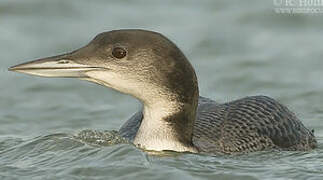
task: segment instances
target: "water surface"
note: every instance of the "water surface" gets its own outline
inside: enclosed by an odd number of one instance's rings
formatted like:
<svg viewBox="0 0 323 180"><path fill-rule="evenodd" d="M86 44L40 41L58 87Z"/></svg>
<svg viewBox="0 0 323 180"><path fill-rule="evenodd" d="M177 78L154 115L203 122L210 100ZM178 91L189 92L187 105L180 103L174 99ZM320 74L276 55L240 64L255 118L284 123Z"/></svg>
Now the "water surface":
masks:
<svg viewBox="0 0 323 180"><path fill-rule="evenodd" d="M1 0L0 5L0 123L0 179L240 179L323 179L323 82L321 78L323 74L323 45L323 25L321 15L299 14L290 15L274 13L272 2L251 1L245 4L240 1L213 0L203 1L150 1L60 0ZM175 42L187 56L197 71L201 95L223 102L251 95L267 95L275 98L293 110L308 128L314 129L320 145L316 150L308 152L260 152L237 156L218 156L176 153L169 156L152 156L123 141L111 141L111 145L97 145L74 137L85 129L111 132L118 129L140 106L139 102L131 97L97 85L73 79L46 79L28 76L7 71L8 67L25 61L66 52L81 47L91 40L97 33L120 28L142 28L161 32Z"/></svg>

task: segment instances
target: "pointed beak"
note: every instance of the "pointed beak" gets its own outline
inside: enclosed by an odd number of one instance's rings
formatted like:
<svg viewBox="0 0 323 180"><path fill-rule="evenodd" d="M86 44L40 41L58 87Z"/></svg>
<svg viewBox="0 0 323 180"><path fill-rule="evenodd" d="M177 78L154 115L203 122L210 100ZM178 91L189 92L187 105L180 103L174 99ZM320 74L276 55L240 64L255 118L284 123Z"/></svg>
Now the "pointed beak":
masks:
<svg viewBox="0 0 323 180"><path fill-rule="evenodd" d="M70 59L68 55L60 55L58 56L50 57L36 60L27 62L25 63L10 67L8 70L27 74L39 76L44 77L65 77L74 78L72 77L79 78L86 78L86 72L94 70L102 69L104 68L89 66L91 65L86 65L78 63Z"/></svg>

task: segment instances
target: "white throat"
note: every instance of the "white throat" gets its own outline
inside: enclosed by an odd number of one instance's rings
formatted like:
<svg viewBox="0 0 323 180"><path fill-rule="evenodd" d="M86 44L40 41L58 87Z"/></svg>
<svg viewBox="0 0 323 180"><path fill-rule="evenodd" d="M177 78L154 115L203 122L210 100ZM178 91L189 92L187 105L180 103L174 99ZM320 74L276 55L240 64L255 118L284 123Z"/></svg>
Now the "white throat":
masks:
<svg viewBox="0 0 323 180"><path fill-rule="evenodd" d="M134 140L134 144L139 147L148 150L161 151L165 150L169 150L181 152L197 152L197 148L193 147L192 142L187 143L181 142L182 137L177 137L185 134L178 134L175 127L174 123L165 121L165 118L169 118L174 114L176 114L181 110L176 102L168 102L163 100L155 103L154 104L144 105L143 112L143 119L139 129Z"/></svg>

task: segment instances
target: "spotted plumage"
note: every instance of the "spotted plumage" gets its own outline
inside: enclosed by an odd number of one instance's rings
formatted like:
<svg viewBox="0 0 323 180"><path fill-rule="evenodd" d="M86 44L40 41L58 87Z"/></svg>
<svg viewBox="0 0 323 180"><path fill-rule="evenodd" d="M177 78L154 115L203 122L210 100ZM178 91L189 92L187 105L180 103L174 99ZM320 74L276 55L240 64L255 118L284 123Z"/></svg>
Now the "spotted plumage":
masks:
<svg viewBox="0 0 323 180"><path fill-rule="evenodd" d="M280 150L291 150L304 151L312 149L316 147L317 143L312 131L308 130L295 115L285 106L273 99L266 96L251 96L223 104L219 104L212 100L202 97L199 98L199 104L197 110L197 116L194 125L192 140L194 144L200 152L233 154L275 149ZM142 113L138 112L124 124L119 133L126 138L133 140L142 120Z"/></svg>

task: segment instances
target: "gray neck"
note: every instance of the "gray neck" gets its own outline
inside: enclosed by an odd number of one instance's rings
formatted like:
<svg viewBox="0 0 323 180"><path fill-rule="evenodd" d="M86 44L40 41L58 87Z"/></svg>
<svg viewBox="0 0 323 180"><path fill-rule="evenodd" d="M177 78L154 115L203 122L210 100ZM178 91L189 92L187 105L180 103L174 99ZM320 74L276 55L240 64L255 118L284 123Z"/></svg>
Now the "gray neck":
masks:
<svg viewBox="0 0 323 180"><path fill-rule="evenodd" d="M138 146L147 150L156 150L154 151L170 150L182 152L186 151L189 152L197 152L197 149L193 146L192 141L192 135L195 118L196 114L197 102L197 98L192 98L196 102L183 102L176 100L168 100L171 98L161 98L158 100L154 100L156 102L144 103L143 114L143 119L139 129L133 142Z"/></svg>

